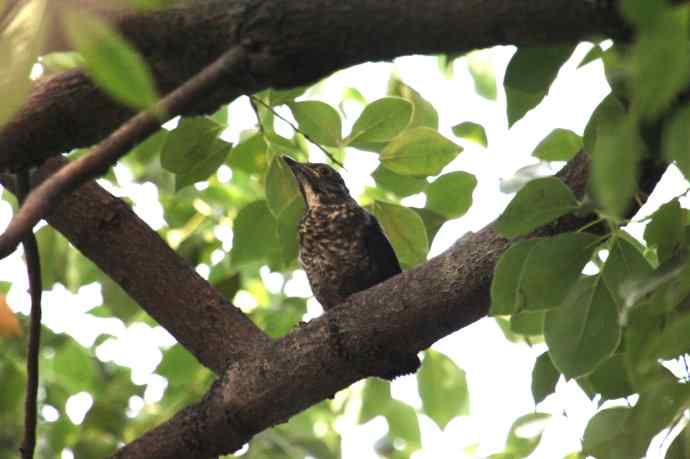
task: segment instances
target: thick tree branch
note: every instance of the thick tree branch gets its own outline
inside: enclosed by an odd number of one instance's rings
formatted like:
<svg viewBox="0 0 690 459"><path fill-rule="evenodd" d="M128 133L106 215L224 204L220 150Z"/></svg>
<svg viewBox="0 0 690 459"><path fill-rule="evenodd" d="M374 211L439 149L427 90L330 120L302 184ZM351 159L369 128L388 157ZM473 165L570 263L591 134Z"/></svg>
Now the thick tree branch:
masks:
<svg viewBox="0 0 690 459"><path fill-rule="evenodd" d="M138 304L171 334L204 365L219 374L232 362L255 354L269 345L270 339L253 324L240 310L231 304L202 278L120 199L113 196L94 182L89 182L71 193L65 195L46 218L49 224L59 231L78 249L124 289ZM54 158L45 163L34 178L38 183L68 163L62 158ZM14 185L7 180L2 183L12 189Z"/></svg>
<svg viewBox="0 0 690 459"><path fill-rule="evenodd" d="M366 61L391 59L401 55L467 51L501 44L546 45L582 40L594 35L619 36L626 31L610 0L407 0L401 1L353 0L345 2L336 0L183 0L170 10L142 15L116 15L111 19L141 51L150 63L162 92L170 91L189 78L228 49L239 46L247 50L247 66L242 81L226 81L206 97L199 99L183 113L209 112L241 94L249 94L267 87L286 87L310 83L338 69ZM24 108L0 131L0 171L18 169L71 149L96 143L127 119L130 113L96 89L80 71L70 71L38 82Z"/></svg>
<svg viewBox="0 0 690 459"><path fill-rule="evenodd" d="M485 316L490 305L489 290L495 264L510 242L497 234L492 223L477 233L466 235L446 252L413 269L350 297L348 301L292 332L263 353L232 364L201 402L184 409L171 419L120 450L115 458L207 458L238 449L258 432L286 420L293 415L387 365L386 356L397 352L409 353L423 350L439 339ZM559 174L580 197L586 186L589 166L587 156L581 153ZM571 215L539 230L533 236L549 235L575 230L592 221L593 216L578 217ZM649 161L644 164L640 183L644 191L650 192L666 167Z"/></svg>

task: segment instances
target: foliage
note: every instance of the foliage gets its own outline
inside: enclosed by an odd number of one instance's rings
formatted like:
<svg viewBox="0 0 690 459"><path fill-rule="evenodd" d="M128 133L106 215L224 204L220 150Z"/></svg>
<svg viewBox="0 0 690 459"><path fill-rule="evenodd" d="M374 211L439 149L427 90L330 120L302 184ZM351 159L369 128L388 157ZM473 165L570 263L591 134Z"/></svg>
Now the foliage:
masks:
<svg viewBox="0 0 690 459"><path fill-rule="evenodd" d="M588 196L576 196L559 178L535 178L520 189L497 220L495 229L512 243L497 263L491 287L491 311L508 339L520 344L546 342L532 369L532 395L537 405L558 391L558 380L575 380L592 401L629 401L625 406L607 405L588 421L581 451L601 459L641 457L656 434L680 421L690 402L687 382L667 369L668 361L683 359L690 349L688 298L690 294L689 221L679 199L670 199L650 216L641 242L626 231L632 201L640 198L637 177L640 162L652 156L672 161L690 179L688 81L688 8L659 1L622 1L624 16L636 33L631 43L596 44L580 65L600 61L612 90L595 110L582 137L564 128L546 132L532 155L542 161L568 161L583 148L591 157L592 175ZM155 184L166 224L158 232L230 300L253 299L245 309L253 321L272 337L283 337L305 317L308 298L292 295L287 285L298 267L296 227L304 208L298 188L280 155L306 161L317 153L314 141L334 158L356 162L364 154L379 161L359 199L379 219L405 270L425 262L436 233L446 222L463 217L472 206L479 179L458 167L463 149L444 133L488 148L487 130L479 122L442 120L432 103L395 73L391 73L386 94L368 102L362 88L347 88L338 103L325 103L319 84L287 90L268 89L255 95L256 125L227 141L236 113L234 104L208 116L187 117L135 147L122 163L136 181ZM214 378L181 345L161 346L162 358L154 373L168 380L162 399L148 397L140 411L133 408L145 394L145 386L133 383L130 368L96 356L114 338L103 332L89 346L82 346L68 334L43 327L39 456L56 457L67 447L79 458L102 457L202 397ZM361 424L382 416L389 430L374 448L381 457L404 458L423 447L419 416L429 417L441 431L469 412L471 389L464 371L449 357L433 349L426 351L416 382L421 403L417 408L392 396L389 382L371 378L253 438L245 458L340 458L341 438L336 422L355 410ZM63 18L78 53L43 56L46 72L82 65L102 90L131 107L146 108L158 98L150 73L140 55L108 26L93 18L74 13ZM49 226L38 231L45 291L59 284L74 293L96 281L101 286L102 304L84 313L87 318L111 319L124 328L154 323L120 288ZM0 458L13 457L20 434L25 373L23 343L26 320L6 306L9 285L0 284L0 381ZM504 81L507 122L512 126L540 104L575 48L575 43L554 47L519 48L509 62ZM40 20L20 30L6 26L0 41L0 59L17 63L0 88L0 123L12 115L29 90L25 82L41 38ZM515 419L504 446L493 458L527 458L537 447L551 414L536 412ZM552 237L528 237L534 229L592 211L607 231L595 235L585 227ZM490 62L476 52L465 57L477 93L487 100L496 100L496 80ZM68 400L83 391L93 395L94 402L80 426L67 415ZM687 427L671 445L667 458L687 457L690 439ZM276 114L293 117L297 130L284 130ZM45 2L33 0L27 3L40 18ZM419 195L424 207L407 206L404 198ZM280 285L269 285L265 273L279 274ZM162 2L136 1L140 7L160 7ZM452 69L453 56L444 56L445 71ZM217 236L231 228L231 238Z"/></svg>

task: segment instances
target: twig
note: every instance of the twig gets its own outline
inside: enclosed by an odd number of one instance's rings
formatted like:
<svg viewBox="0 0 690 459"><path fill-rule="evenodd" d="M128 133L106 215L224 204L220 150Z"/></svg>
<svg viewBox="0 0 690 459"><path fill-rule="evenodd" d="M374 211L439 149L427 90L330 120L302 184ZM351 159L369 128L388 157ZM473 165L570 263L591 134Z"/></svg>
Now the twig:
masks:
<svg viewBox="0 0 690 459"><path fill-rule="evenodd" d="M261 118L258 107L257 107L255 98L252 96L249 97L250 104L253 110L256 117L259 130L262 135L265 135L265 131Z"/></svg>
<svg viewBox="0 0 690 459"><path fill-rule="evenodd" d="M134 116L92 149L90 153L62 168L32 192L0 238L0 260L10 254L29 230L53 208L61 195L104 173L110 165L126 154L132 147L159 129L161 123L188 109L205 96L222 80L227 80L232 73L244 70L247 58L244 49L238 46L230 49L196 75L170 93L151 108Z"/></svg>
<svg viewBox="0 0 690 459"><path fill-rule="evenodd" d="M23 459L32 459L35 450L36 440L37 408L37 399L39 368L38 361L40 346L42 309L41 308L42 283L39 252L34 232L29 231L24 237L22 243L24 248L29 284L31 300L30 323L27 350L27 382L25 404L25 415L24 436L20 450ZM30 188L29 172L25 170L17 174L17 196L23 207Z"/></svg>
<svg viewBox="0 0 690 459"><path fill-rule="evenodd" d="M344 168L344 165L332 156L332 154L324 147L319 143L315 141L307 134L297 126L293 123L281 115L276 111L271 106L260 99L254 96L250 96L250 100L253 106L257 103L261 104L264 108L268 109L275 116L285 122L294 130L299 133L303 136L311 143L318 147L330 160L342 168ZM257 118L259 121L260 129L263 131L258 113L255 108L257 114Z"/></svg>

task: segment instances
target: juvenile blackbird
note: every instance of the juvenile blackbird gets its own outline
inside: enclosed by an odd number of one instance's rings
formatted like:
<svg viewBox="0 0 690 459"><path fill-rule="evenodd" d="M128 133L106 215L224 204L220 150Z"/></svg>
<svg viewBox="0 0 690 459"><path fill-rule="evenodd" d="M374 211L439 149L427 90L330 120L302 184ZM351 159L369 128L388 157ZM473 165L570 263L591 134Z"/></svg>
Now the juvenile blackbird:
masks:
<svg viewBox="0 0 690 459"><path fill-rule="evenodd" d="M367 289L401 272L397 257L376 218L358 204L351 196L341 176L329 165L318 163L300 163L283 156L295 176L306 206L306 211L298 227L298 233L300 245L299 260L308 277L313 293L324 309L329 309L341 303L353 293ZM394 357L398 371L385 376L389 378L399 374L414 372L419 366L417 355L403 355Z"/></svg>

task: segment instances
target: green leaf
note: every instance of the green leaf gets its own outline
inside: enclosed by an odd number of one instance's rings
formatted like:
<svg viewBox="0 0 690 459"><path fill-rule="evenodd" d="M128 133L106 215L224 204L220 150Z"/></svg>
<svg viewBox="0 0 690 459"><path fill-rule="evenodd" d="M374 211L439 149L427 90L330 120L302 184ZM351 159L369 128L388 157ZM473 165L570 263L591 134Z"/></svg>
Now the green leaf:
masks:
<svg viewBox="0 0 690 459"><path fill-rule="evenodd" d="M18 361L11 358L8 352L4 352L0 359L0 380L2 380L3 389L0 393L0 408L2 413L12 413L22 404L26 385L26 373Z"/></svg>
<svg viewBox="0 0 690 459"><path fill-rule="evenodd" d="M376 170L371 174L378 186L392 192L398 196L403 197L409 196L423 191L429 184L424 177L408 176L397 174L389 170L382 165L379 165Z"/></svg>
<svg viewBox="0 0 690 459"><path fill-rule="evenodd" d="M388 86L388 94L392 96L402 97L413 104L413 115L408 128L423 126L434 129L438 129L438 113L431 103L422 97L419 93L395 76L391 76Z"/></svg>
<svg viewBox="0 0 690 459"><path fill-rule="evenodd" d="M516 195L496 222L496 229L498 233L508 238L524 235L537 228L554 220L559 217L577 209L578 203L572 191L559 179L555 177L547 177L533 180L523 187Z"/></svg>
<svg viewBox="0 0 690 459"><path fill-rule="evenodd" d="M441 227L447 220L446 218L428 209L424 208L410 208L414 211L421 217L426 229L427 234L427 238L430 244L433 240L438 231Z"/></svg>
<svg viewBox="0 0 690 459"><path fill-rule="evenodd" d="M318 101L306 101L302 102L293 102L288 105L300 128L310 139L319 144L329 146L338 146L342 142L341 123L340 116L336 110L326 103Z"/></svg>
<svg viewBox="0 0 690 459"><path fill-rule="evenodd" d="M508 119L509 126L511 126L533 108L538 105L547 93L561 66L571 54L574 46L554 46L552 47L520 47L513 56L506 70L504 81L506 96Z"/></svg>
<svg viewBox="0 0 690 459"><path fill-rule="evenodd" d="M654 364L657 359L661 359L668 360L687 353L690 351L690 314L685 314L673 319L663 330L660 334L654 336L649 343L647 348L643 353L643 360L640 365L646 364L650 366Z"/></svg>
<svg viewBox="0 0 690 459"><path fill-rule="evenodd" d="M274 157L266 174L265 184L266 192L266 199L270 210L276 218L296 200L302 200L298 185L291 171L285 162L279 157Z"/></svg>
<svg viewBox="0 0 690 459"><path fill-rule="evenodd" d="M241 138L240 143L233 148L229 155L227 163L232 169L237 169L250 174L260 174L267 170L268 164L267 153L268 147L262 133L254 132L245 137Z"/></svg>
<svg viewBox="0 0 690 459"><path fill-rule="evenodd" d="M409 125L412 118L413 106L410 102L404 99L396 97L385 97L368 104L354 124L351 132L344 142L352 146L356 147L360 144L370 142L384 142L389 141L397 136Z"/></svg>
<svg viewBox="0 0 690 459"><path fill-rule="evenodd" d="M497 91L496 78L493 66L490 59L486 55L481 52L472 52L467 57L468 69L473 80L476 93L489 100L496 100Z"/></svg>
<svg viewBox="0 0 690 459"><path fill-rule="evenodd" d="M628 377L623 354L616 354L599 365L589 377L593 390L601 394L604 399L615 399L629 396L635 392Z"/></svg>
<svg viewBox="0 0 690 459"><path fill-rule="evenodd" d="M81 53L85 60L87 72L96 84L118 101L136 109L144 109L150 107L158 99L155 83L146 62L134 47L129 43L114 29L98 17L84 11L68 13L64 16L64 29L75 48Z"/></svg>
<svg viewBox="0 0 690 459"><path fill-rule="evenodd" d="M531 155L545 161L568 161L578 153L582 148L583 143L582 138L572 131L558 128L550 132L537 146Z"/></svg>
<svg viewBox="0 0 690 459"><path fill-rule="evenodd" d="M604 66L604 72L607 82L612 90L609 96L625 102L626 111L630 104L630 95L635 91L632 82L631 68L629 56L630 55L629 46L622 45L616 46L615 44L602 53L602 59Z"/></svg>
<svg viewBox="0 0 690 459"><path fill-rule="evenodd" d="M223 296L229 301L233 301L232 300L240 287L240 283L241 277L239 273L235 273L224 277L221 279L212 282L213 287L220 291Z"/></svg>
<svg viewBox="0 0 690 459"><path fill-rule="evenodd" d="M266 309L266 314L263 323L260 324L263 331L273 338L277 339L284 336L300 322L306 312L306 298L289 297L282 301L279 306Z"/></svg>
<svg viewBox="0 0 690 459"><path fill-rule="evenodd" d="M65 270L64 262L68 257L69 248L65 239L51 227L45 226L35 233L40 255L40 261L43 289L51 289L56 282L67 285L67 274Z"/></svg>
<svg viewBox="0 0 690 459"><path fill-rule="evenodd" d="M427 199L426 207L431 210L449 219L457 218L463 215L468 211L472 204L472 195L477 183L475 176L466 172L457 171L442 175L429 185L426 191Z"/></svg>
<svg viewBox="0 0 690 459"><path fill-rule="evenodd" d="M673 441L668 449L666 454L665 459L687 459L690 455L690 427L686 426L678 435Z"/></svg>
<svg viewBox="0 0 690 459"><path fill-rule="evenodd" d="M554 393L560 374L553 364L547 350L536 359L532 374L532 382L531 389L535 404L538 404L542 401L549 395Z"/></svg>
<svg viewBox="0 0 690 459"><path fill-rule="evenodd" d="M524 298L520 290L522 281L520 273L525 269L529 255L540 242L537 238L532 240L520 241L511 245L509 249L500 257L497 263L491 286L491 305L489 314L493 316L505 315L509 315L521 310L524 306Z"/></svg>
<svg viewBox="0 0 690 459"><path fill-rule="evenodd" d="M597 237L586 233L566 233L550 238L539 238L515 243L502 255L497 264L491 288L492 305L490 315L503 315L525 310L540 310L560 307L578 281L582 270L596 248Z"/></svg>
<svg viewBox="0 0 690 459"><path fill-rule="evenodd" d="M452 360L443 354L432 350L427 350L421 368L417 374L417 381L424 412L443 430L451 420L457 416L469 415L469 396L465 372L456 366Z"/></svg>
<svg viewBox="0 0 690 459"><path fill-rule="evenodd" d="M690 73L690 57L688 46L688 16L686 8L668 8L656 15L649 17L648 22L638 32L637 41L633 49L634 77L635 83L634 104L644 117L652 118L658 115L672 103L678 92L686 87Z"/></svg>
<svg viewBox="0 0 690 459"><path fill-rule="evenodd" d="M512 314L510 318L510 329L515 333L528 336L538 336L543 334L543 327L545 315L545 311L542 310L534 312L530 311L525 311Z"/></svg>
<svg viewBox="0 0 690 459"><path fill-rule="evenodd" d="M60 381L66 388L72 394L84 391L91 391L95 390L96 372L95 357L88 352L85 348L73 341L67 341L61 348L57 349L53 360L53 364L56 374L60 375Z"/></svg>
<svg viewBox="0 0 690 459"><path fill-rule="evenodd" d="M601 59L603 54L603 50L600 45L596 44L588 51L587 54L578 65L578 69L596 60Z"/></svg>
<svg viewBox="0 0 690 459"><path fill-rule="evenodd" d="M215 142L223 128L220 124L206 117L181 118L177 127L169 133L161 154L161 166L174 174L182 174L186 173L211 154Z"/></svg>
<svg viewBox="0 0 690 459"><path fill-rule="evenodd" d="M304 201L300 198L292 201L289 206L282 211L278 217L278 234L280 242L280 254L281 268L288 269L297 259L299 247L298 240L298 225L305 211L305 206Z"/></svg>
<svg viewBox="0 0 690 459"><path fill-rule="evenodd" d="M216 172L218 168L222 165L230 152L233 145L216 137L208 150L198 152L199 155L198 162L188 170L184 172L175 174L175 189L178 191L185 187L206 179Z"/></svg>
<svg viewBox="0 0 690 459"><path fill-rule="evenodd" d="M595 416L590 419L585 431L583 441L583 451L598 458L607 459L619 458L621 459L634 457L629 455L628 444L630 438L633 433L627 432L625 428L626 422L631 413L631 409L627 407L616 407L599 411Z"/></svg>
<svg viewBox="0 0 690 459"><path fill-rule="evenodd" d="M2 11L2 27L0 31L0 62L5 63L0 81L0 127L4 124L26 100L33 83L29 77L32 68L43 47L46 35L46 25L51 22L46 18L48 0L35 0L27 2L14 2L5 6L0 3L0 11Z"/></svg>
<svg viewBox="0 0 690 459"><path fill-rule="evenodd" d="M462 148L441 135L437 131L424 127L418 127L406 131L387 145L381 153L380 158L384 166L394 172L402 175L431 176L439 174L443 168L461 152Z"/></svg>
<svg viewBox="0 0 690 459"><path fill-rule="evenodd" d="M165 129L161 129L133 148L132 148L123 160L137 180L148 179L153 175L152 170L155 169L157 174L159 170L158 164L152 165L153 162L159 163L160 155L165 145L169 132Z"/></svg>
<svg viewBox="0 0 690 459"><path fill-rule="evenodd" d="M601 101L592 114L584 132L583 141L584 149L591 154L594 149L594 147L598 132L606 128L605 124L606 120L610 120L621 119L625 117L626 112L625 108L618 98L614 94L610 94Z"/></svg>
<svg viewBox="0 0 690 459"><path fill-rule="evenodd" d="M220 107L217 111L208 117L218 123L224 126L228 126L229 118L229 106L226 104Z"/></svg>
<svg viewBox="0 0 690 459"><path fill-rule="evenodd" d="M240 210L233 224L234 237L231 258L233 266L242 266L252 262L265 261L276 248L276 223L265 200L259 200L251 203Z"/></svg>
<svg viewBox="0 0 690 459"><path fill-rule="evenodd" d="M40 62L43 68L44 76L58 73L75 68L82 67L85 65L84 58L78 52L72 51L66 51L62 52L53 52L40 57Z"/></svg>
<svg viewBox="0 0 690 459"><path fill-rule="evenodd" d="M633 453L627 457L642 457L647 450L650 442L662 429L666 428L686 410L690 401L690 390L687 384L672 381L654 384L650 389L641 393L640 397L631 414L625 422L625 430L631 433L631 444L629 448Z"/></svg>
<svg viewBox="0 0 690 459"><path fill-rule="evenodd" d="M591 152L592 158L592 186L595 198L608 214L613 217L620 217L627 208L636 190L636 182L638 161L642 153L642 145L633 119L611 112L598 118L596 138Z"/></svg>
<svg viewBox="0 0 690 459"><path fill-rule="evenodd" d="M650 222L646 227L644 233L644 237L649 247L656 247L660 264L668 260L679 250L684 249L686 244L684 222L685 224L685 212L681 207L677 199L673 199L663 205L653 214Z"/></svg>
<svg viewBox="0 0 690 459"><path fill-rule="evenodd" d="M108 314L116 317L127 323L132 320L135 316L141 312L141 309L117 283L112 281L109 277L105 276L100 282L103 296L103 304L111 312Z"/></svg>
<svg viewBox="0 0 690 459"><path fill-rule="evenodd" d="M574 378L586 374L612 355L620 342L621 334L616 303L612 293L600 276L583 278L577 289L566 301L563 307L548 311L545 318L544 333L551 357L556 367L568 378Z"/></svg>
<svg viewBox="0 0 690 459"><path fill-rule="evenodd" d="M486 148L488 145L487 139L484 127L480 124L468 121L460 123L452 127L452 132L458 137L478 144Z"/></svg>
<svg viewBox="0 0 690 459"><path fill-rule="evenodd" d="M542 433L547 423L551 418L551 414L535 412L522 416L515 421L511 427L506 443L506 448L505 452L508 453L510 458L525 458L531 454L537 447L541 439Z"/></svg>
<svg viewBox="0 0 690 459"><path fill-rule="evenodd" d="M168 380L169 385L174 386L182 387L190 385L196 378L197 374L196 370L200 369L200 364L192 354L179 344L177 344L164 352L163 358L157 368L155 372L164 377Z"/></svg>
<svg viewBox="0 0 690 459"><path fill-rule="evenodd" d="M690 104L676 111L668 121L664 125L662 141L664 155L668 161L675 161L676 165L681 171L687 179L690 178L690 142L690 129L687 128L690 126Z"/></svg>
<svg viewBox="0 0 690 459"><path fill-rule="evenodd" d="M425 227L420 215L405 207L375 200L372 210L382 226L385 233L392 245L399 259L401 266L407 268L425 262L429 247Z"/></svg>
<svg viewBox="0 0 690 459"><path fill-rule="evenodd" d="M386 417L389 427L389 435L403 440L408 444L410 449L415 450L421 446L421 436L417 414L413 408L405 403L394 399L392 399L386 408Z"/></svg>
<svg viewBox="0 0 690 459"><path fill-rule="evenodd" d="M304 94L309 86L305 85L303 86L298 86L293 88L285 89L280 89L270 88L264 91L267 97L267 102L272 106L277 106L285 104L294 101L298 97ZM259 94L263 94L263 92Z"/></svg>
<svg viewBox="0 0 690 459"><path fill-rule="evenodd" d="M392 401L390 389L390 382L376 378L367 378L362 396L362 402L359 415L358 423L363 424L376 417L385 413L388 406Z"/></svg>

